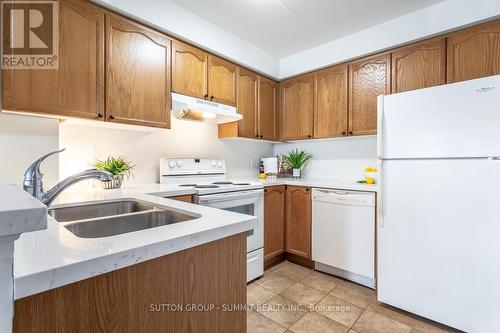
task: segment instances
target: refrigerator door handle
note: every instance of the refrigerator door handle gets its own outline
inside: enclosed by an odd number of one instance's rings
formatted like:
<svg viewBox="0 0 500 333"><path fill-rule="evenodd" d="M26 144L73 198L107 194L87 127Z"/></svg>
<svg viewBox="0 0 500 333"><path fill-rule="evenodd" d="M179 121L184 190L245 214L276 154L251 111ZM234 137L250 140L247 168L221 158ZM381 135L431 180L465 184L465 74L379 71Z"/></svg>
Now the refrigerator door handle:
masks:
<svg viewBox="0 0 500 333"><path fill-rule="evenodd" d="M386 203L384 199L385 193L384 189L385 185L385 183L386 177L385 179L384 165L383 167L384 162L383 160L379 160L379 164L378 166L379 170L379 174L381 175L379 183L379 189L377 194L378 218L377 217L378 222L377 223L380 228L384 228L385 222Z"/></svg>

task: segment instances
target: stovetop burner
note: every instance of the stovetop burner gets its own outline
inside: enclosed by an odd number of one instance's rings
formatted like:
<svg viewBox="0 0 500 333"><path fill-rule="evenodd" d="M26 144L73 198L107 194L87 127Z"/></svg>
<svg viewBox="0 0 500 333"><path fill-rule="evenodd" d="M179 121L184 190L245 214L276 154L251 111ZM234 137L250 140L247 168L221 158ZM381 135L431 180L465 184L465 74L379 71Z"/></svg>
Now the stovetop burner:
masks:
<svg viewBox="0 0 500 333"><path fill-rule="evenodd" d="M183 187L194 187L198 185L196 184L181 184L178 186Z"/></svg>
<svg viewBox="0 0 500 333"><path fill-rule="evenodd" d="M220 186L216 185L198 185L193 188L195 188L199 189L212 188L217 188Z"/></svg>
<svg viewBox="0 0 500 333"><path fill-rule="evenodd" d="M233 184L233 182L227 181L216 181L218 182L214 182L211 184L220 185L229 185Z"/></svg>

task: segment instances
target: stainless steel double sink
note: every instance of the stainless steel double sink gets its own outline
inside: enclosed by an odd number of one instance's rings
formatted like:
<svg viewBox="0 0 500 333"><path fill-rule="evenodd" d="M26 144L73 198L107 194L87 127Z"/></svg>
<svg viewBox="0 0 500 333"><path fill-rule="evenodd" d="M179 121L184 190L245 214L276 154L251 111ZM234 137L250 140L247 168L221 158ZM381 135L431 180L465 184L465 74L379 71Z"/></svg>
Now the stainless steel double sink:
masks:
<svg viewBox="0 0 500 333"><path fill-rule="evenodd" d="M182 213L166 208L159 208L151 204L136 200L123 200L118 201L88 204L82 204L65 207L51 208L47 211L55 220L61 223L65 223L64 227L78 237L83 238L97 238L106 237L182 222L192 220L200 217L199 215Z"/></svg>

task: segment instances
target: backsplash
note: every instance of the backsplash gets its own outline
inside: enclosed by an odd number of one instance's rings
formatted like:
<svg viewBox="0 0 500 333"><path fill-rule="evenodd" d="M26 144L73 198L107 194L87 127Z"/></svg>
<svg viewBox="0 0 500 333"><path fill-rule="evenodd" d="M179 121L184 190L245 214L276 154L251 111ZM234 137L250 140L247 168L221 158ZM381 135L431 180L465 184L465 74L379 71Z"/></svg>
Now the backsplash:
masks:
<svg viewBox="0 0 500 333"><path fill-rule="evenodd" d="M272 144L246 140L218 140L217 125L200 123L182 120L172 119L171 130L158 129L109 127L83 125L78 123L65 122L60 125L59 145L67 149L65 153L60 156L60 177L63 178L84 169L89 168L94 159L103 159L110 155L120 155L136 164L133 178L127 184L136 184L153 183L159 181L159 157L218 157L226 160L228 177L236 178L257 177L259 159L273 154ZM78 189L91 186L88 182L80 184Z"/></svg>
<svg viewBox="0 0 500 333"><path fill-rule="evenodd" d="M274 155L285 154L291 150L296 148L304 150L313 156L311 161L304 169L304 177L311 178L356 180L363 179L363 172L366 167L377 167L377 141L376 136L364 136L362 137L353 137L317 140L303 141L292 143L282 143L274 145Z"/></svg>

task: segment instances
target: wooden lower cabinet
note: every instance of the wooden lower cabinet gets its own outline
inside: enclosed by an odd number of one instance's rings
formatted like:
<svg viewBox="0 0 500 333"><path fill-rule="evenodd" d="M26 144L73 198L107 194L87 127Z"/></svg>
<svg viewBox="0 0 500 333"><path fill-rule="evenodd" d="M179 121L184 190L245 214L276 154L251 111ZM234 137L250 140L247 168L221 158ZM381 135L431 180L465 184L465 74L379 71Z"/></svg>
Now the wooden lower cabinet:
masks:
<svg viewBox="0 0 500 333"><path fill-rule="evenodd" d="M205 244L189 249L151 260L17 300L15 306L13 333L36 332L66 333L111 332L149 333L158 332L246 332L246 311L243 307L246 302L246 267L247 263L246 246L246 233L236 235ZM188 311L185 306L194 304L221 306L211 311ZM166 306L162 308L162 304L167 304L183 306L184 311L168 311ZM234 305L241 305L241 311L224 311L223 304Z"/></svg>
<svg viewBox="0 0 500 333"><path fill-rule="evenodd" d="M285 195L286 191L284 185L280 186L273 186L265 188L264 192L264 261L267 262L272 261L272 259L283 254L285 250L285 200L286 202Z"/></svg>
<svg viewBox="0 0 500 333"><path fill-rule="evenodd" d="M311 208L311 191L309 187L295 186L286 186L286 211L285 218L286 222L285 227L285 251L300 257L307 259L311 259L311 229L312 225Z"/></svg>

